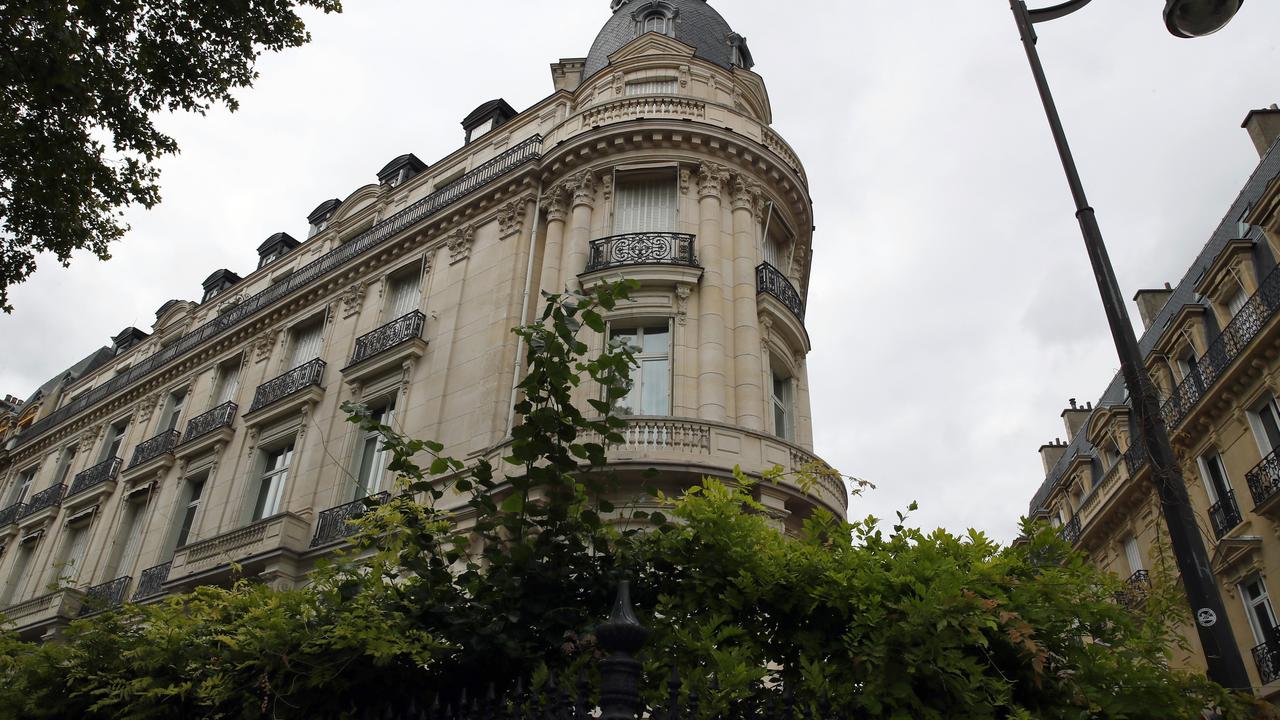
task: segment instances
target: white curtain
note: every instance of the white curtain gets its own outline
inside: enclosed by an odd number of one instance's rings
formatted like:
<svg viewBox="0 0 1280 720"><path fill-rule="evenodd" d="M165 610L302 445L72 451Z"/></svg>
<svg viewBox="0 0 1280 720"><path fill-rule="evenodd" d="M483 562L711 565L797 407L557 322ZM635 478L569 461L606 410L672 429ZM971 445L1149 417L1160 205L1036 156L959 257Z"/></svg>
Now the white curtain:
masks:
<svg viewBox="0 0 1280 720"><path fill-rule="evenodd" d="M389 294L386 319L389 321L400 317L418 308L419 304L419 275L416 271L411 273L405 273L390 279Z"/></svg>
<svg viewBox="0 0 1280 720"><path fill-rule="evenodd" d="M309 361L319 357L321 349L321 337L323 325L322 321L317 320L295 328L292 332L292 347L289 365L290 369L298 367Z"/></svg>
<svg viewBox="0 0 1280 720"><path fill-rule="evenodd" d="M674 179L656 179L620 182L615 192L614 217L614 234L621 234L658 231L671 231L675 229L676 215L676 185Z"/></svg>
<svg viewBox="0 0 1280 720"><path fill-rule="evenodd" d="M240 365L238 361L237 363L224 365L222 368L219 380L217 393L214 402L215 406L221 405L232 400L236 393L238 386L238 382L240 371Z"/></svg>

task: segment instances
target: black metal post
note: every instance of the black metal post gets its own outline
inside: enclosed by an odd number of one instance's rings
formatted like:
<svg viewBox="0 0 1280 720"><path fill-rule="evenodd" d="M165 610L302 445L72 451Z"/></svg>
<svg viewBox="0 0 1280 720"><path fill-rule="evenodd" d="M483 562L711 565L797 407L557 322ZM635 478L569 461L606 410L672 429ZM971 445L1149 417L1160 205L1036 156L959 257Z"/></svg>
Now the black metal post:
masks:
<svg viewBox="0 0 1280 720"><path fill-rule="evenodd" d="M599 646L610 654L600 662L601 683L600 702L600 720L635 720L643 708L643 703L639 689L643 666L634 656L645 643L649 633L648 629L641 625L635 615L630 600L629 581L623 580L618 583L617 596L608 621L597 628L596 633Z"/></svg>
<svg viewBox="0 0 1280 720"><path fill-rule="evenodd" d="M1023 0L1009 0L1077 210L1076 214L1095 276L1140 434L1140 441L1146 444L1152 473L1175 556L1193 614L1207 666L1207 677L1228 688L1243 690L1251 688L1247 672L1234 637L1185 486L1160 414L1158 401L1142 362L1137 342L1095 215L1087 199L1037 52L1033 16ZM1084 6L1087 0L1064 12L1051 7L1042 18L1048 20Z"/></svg>

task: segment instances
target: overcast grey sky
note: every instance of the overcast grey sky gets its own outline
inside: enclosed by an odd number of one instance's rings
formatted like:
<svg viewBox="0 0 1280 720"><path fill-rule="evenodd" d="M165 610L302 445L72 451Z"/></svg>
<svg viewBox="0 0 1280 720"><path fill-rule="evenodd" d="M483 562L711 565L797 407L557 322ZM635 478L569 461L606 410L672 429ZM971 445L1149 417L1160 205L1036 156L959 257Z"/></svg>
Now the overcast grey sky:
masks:
<svg viewBox="0 0 1280 720"><path fill-rule="evenodd" d="M794 146L809 172L817 226L807 324L813 341L810 374L817 452L843 471L875 482L879 488L853 503L851 514L887 516L919 499L915 522L926 527L979 528L1008 541L1043 475L1037 446L1064 433L1058 415L1069 397L1095 401L1117 365L1066 187L1005 0L718 1L713 4L748 41L772 99L776 129ZM33 279L11 293L15 314L0 317L0 392L22 396L130 324L149 331L155 310L168 298L198 299L201 279L220 266L244 273L255 267L257 244L277 230L305 237L305 215L323 199L346 196L397 154L411 151L430 164L461 144L460 119L482 101L501 96L520 110L552 92L548 63L584 55L609 14L607 0L492 0L472 3L348 0L343 15L310 18L311 45L264 59L256 87L240 92L240 112L162 118L184 152L162 162L163 205L128 216L134 228L106 264L80 254L66 271L47 258ZM1076 15L1039 28L1041 52L1125 294L1180 278L1258 161L1240 122L1249 109L1280 101L1280 2L1247 2L1234 24L1210 39L1176 40L1162 26L1159 0L1102 0Z"/></svg>

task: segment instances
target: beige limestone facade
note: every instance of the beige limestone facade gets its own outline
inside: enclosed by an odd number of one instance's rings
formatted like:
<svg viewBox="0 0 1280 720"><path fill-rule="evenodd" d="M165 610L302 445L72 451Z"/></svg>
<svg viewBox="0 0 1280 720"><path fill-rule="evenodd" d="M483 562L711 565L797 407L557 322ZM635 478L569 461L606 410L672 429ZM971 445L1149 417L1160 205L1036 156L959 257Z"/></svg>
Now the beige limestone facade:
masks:
<svg viewBox="0 0 1280 720"><path fill-rule="evenodd" d="M1180 283L1139 291L1135 298L1144 329L1140 342L1148 373L1162 401L1161 411L1228 613L1228 618L1257 695L1280 700L1280 638L1273 592L1280 594L1280 268L1280 112L1273 108L1251 112L1244 123L1262 159ZM1066 436L1041 447L1046 477L1031 504L1032 517L1044 517L1095 564L1127 580L1128 588L1119 599L1139 611L1154 578L1181 586L1148 460L1137 437L1123 381L1117 376L1096 404L1071 402L1062 414ZM1189 608L1183 634L1190 649L1175 651L1178 664L1203 671L1203 658Z"/></svg>
<svg viewBox="0 0 1280 720"><path fill-rule="evenodd" d="M340 547L362 497L395 490L382 455L338 407L345 401L359 401L404 433L445 443L447 453L466 460L498 457L517 418L512 410L524 352L510 328L537 316L541 291L580 290L620 277L638 280L640 289L608 317L608 334L631 341L642 364L626 404L625 442L608 450L622 504L644 502L640 476L655 467L660 483L676 490L705 475L730 477L736 465L754 477L777 465L791 472L813 462L804 314L814 224L804 168L772 125L769 97L743 40L702 0L616 2L591 56L552 64L554 93L519 113L500 100L484 104L464 120L465 144L430 165L406 154L383 167L377 182L315 208L305 242L278 232L260 247L261 264L242 278L224 269L207 279L201 301L167 301L149 334L130 328L105 349L43 387L24 408L30 418L8 438L0 494L0 612L27 637L52 634L92 598L107 602L148 601L201 584L227 583L236 570L281 588L302 584L317 559ZM818 507L844 517L849 492L840 481L824 477L814 487L786 475L754 490L782 527L794 527ZM583 402L601 390L583 386Z"/></svg>

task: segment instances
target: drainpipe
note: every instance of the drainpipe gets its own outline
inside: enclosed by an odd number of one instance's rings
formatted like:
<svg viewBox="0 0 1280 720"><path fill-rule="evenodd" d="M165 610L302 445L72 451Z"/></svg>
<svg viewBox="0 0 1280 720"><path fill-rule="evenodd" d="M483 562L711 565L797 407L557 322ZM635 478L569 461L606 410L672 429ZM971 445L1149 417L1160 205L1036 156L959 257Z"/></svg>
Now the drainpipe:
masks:
<svg viewBox="0 0 1280 720"><path fill-rule="evenodd" d="M535 203L535 210L532 225L525 284L523 289L520 324L522 326L528 323L529 306L535 253L538 240L538 232L540 216L540 207L542 192L542 182L539 181ZM518 337L517 345L513 365L513 380L506 431L506 436L510 436L513 429L518 386L520 381L521 361L524 350L524 337Z"/></svg>

